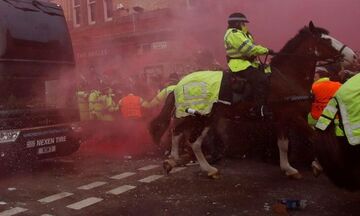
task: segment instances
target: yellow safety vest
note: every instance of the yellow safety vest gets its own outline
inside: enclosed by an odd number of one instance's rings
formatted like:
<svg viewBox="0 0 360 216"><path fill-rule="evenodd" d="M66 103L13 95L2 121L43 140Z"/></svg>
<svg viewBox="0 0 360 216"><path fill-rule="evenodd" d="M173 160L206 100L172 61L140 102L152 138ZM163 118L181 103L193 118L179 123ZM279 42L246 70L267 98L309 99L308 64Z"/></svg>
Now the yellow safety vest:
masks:
<svg viewBox="0 0 360 216"><path fill-rule="evenodd" d="M113 95L112 94L102 95L103 99L102 102L104 103L104 107L103 111L102 120L107 121L114 121L114 116L117 112L119 108L117 104L115 103L113 99Z"/></svg>
<svg viewBox="0 0 360 216"><path fill-rule="evenodd" d="M307 121L310 126L315 127L315 126L317 122L317 120L313 118L313 117L310 112L307 117Z"/></svg>
<svg viewBox="0 0 360 216"><path fill-rule="evenodd" d="M339 119L335 118L334 121L335 128L335 132L336 136L345 136L343 131L340 126L340 122ZM314 119L311 114L310 112L308 115L308 123L311 127L315 129L316 123L317 125L318 120Z"/></svg>
<svg viewBox="0 0 360 216"><path fill-rule="evenodd" d="M351 145L360 145L360 82L360 74L357 74L342 85L335 95L335 97L331 99L326 107L323 112L315 127L321 130L325 130L331 123L340 110L340 115L342 124L344 129L344 133L348 140Z"/></svg>
<svg viewBox="0 0 360 216"><path fill-rule="evenodd" d="M190 74L184 77L176 86L174 90L175 98L176 114L175 112L177 118L189 116L190 114L185 111L189 108L194 109L203 115L210 114L212 107L215 102L223 102L219 100L219 94L223 73L222 71L198 71Z"/></svg>
<svg viewBox="0 0 360 216"><path fill-rule="evenodd" d="M101 112L103 108L102 102L101 104L100 101L101 92L97 90L92 90L90 94L88 99L89 101L89 105L90 119L92 120L96 120L100 119Z"/></svg>
<svg viewBox="0 0 360 216"><path fill-rule="evenodd" d="M259 45L255 45L253 38L250 34L244 32L238 29L233 28L229 28L226 33L224 37L224 42L226 50L226 53L229 59L227 64L232 72L237 72L242 71L246 69L251 66L258 68L260 64L260 62L256 60L250 62L250 58L265 54L268 52L268 49L264 47ZM264 72L271 72L269 67Z"/></svg>

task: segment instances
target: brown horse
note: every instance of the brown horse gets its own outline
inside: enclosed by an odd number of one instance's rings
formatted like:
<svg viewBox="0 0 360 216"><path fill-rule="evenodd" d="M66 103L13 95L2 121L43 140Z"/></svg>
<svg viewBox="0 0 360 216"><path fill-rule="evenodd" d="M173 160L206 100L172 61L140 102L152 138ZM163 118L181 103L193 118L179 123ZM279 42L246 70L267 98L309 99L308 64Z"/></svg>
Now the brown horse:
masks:
<svg viewBox="0 0 360 216"><path fill-rule="evenodd" d="M275 124L274 129L277 133L280 156L280 167L287 175L296 178L302 177L298 171L289 164L287 156L288 148L288 128L292 127L306 136L312 132L304 117L310 108L310 97L309 93L317 61L339 61L348 63L355 61L356 57L355 53L350 49L335 39L329 36L327 30L314 26L311 21L308 26L301 29L298 34L287 43L277 56L272 59L271 66L273 70L271 77L271 91L269 99L269 104L274 112ZM190 116L182 118L176 119L173 125L174 129L172 144L171 159L164 162L167 171L178 164L180 160L179 156L178 147L180 139L184 136L187 141L190 145L202 169L207 172L210 177L218 178L218 170L209 164L203 154L201 148L202 141L211 127L215 128L225 144L228 139L226 128L223 123L226 123L226 118L230 118L236 115L245 118L242 114L247 112L253 103L242 100L238 101L233 101L232 105L227 105L220 103L215 103L210 114L205 116L201 115ZM175 98L174 94L170 94L167 99L161 113L151 122L150 131L155 141L160 139L164 130L168 127L175 105ZM238 81L233 76L228 84L233 91L238 88L239 79Z"/></svg>
<svg viewBox="0 0 360 216"><path fill-rule="evenodd" d="M351 65L357 60L357 56L354 51L347 47L343 44L330 36L328 31L324 29L315 27L311 21L308 28L303 28L292 40L288 42L278 55L272 59L271 65L274 70L272 81L271 97L270 101L284 100L283 103L272 102L276 117L276 129L278 140L278 145L280 157L280 166L287 176L295 178L302 178L298 171L290 165L287 154L289 145L288 133L288 129L292 128L305 137L310 137L313 131L308 125L304 117L310 109L310 104L311 100L307 99L312 85L315 68L317 61L326 61L332 63L337 62L343 65Z"/></svg>

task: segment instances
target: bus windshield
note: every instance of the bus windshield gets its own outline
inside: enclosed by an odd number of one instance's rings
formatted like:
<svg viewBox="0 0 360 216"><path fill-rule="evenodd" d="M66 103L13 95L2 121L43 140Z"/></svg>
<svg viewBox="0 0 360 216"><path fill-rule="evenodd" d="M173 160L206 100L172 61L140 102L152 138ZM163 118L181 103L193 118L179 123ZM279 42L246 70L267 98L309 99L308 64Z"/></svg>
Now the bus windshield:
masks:
<svg viewBox="0 0 360 216"><path fill-rule="evenodd" d="M0 61L12 60L29 61L47 61L66 62L73 63L74 59L71 41L64 16L61 7L51 3L25 0L19 1L7 0L5 1L0 1Z"/></svg>

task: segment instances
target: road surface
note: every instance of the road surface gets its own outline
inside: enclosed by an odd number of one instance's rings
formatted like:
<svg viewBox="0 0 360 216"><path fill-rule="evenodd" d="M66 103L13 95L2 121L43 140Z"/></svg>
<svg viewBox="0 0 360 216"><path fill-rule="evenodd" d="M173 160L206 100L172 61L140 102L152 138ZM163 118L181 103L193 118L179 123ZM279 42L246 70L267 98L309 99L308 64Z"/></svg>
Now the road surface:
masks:
<svg viewBox="0 0 360 216"><path fill-rule="evenodd" d="M360 193L352 193L335 188L324 175L315 179L307 168L303 168L304 180L290 180L282 174L276 165L258 162L247 159L225 159L216 165L221 171L222 177L217 180L208 179L205 173L200 172L198 164L178 168L168 176L164 176L161 165L163 159L158 156L141 156L129 158L113 155L99 154L95 151L80 151L73 155L60 159L43 161L11 171L3 171L0 180L0 216L23 215L53 216L82 215L99 215L103 216L122 215L192 215L246 215L253 216L276 215L270 207L282 198L308 199L308 205L305 209L297 211L289 211L290 215L299 216L321 216L325 215L341 216L360 215Z"/></svg>

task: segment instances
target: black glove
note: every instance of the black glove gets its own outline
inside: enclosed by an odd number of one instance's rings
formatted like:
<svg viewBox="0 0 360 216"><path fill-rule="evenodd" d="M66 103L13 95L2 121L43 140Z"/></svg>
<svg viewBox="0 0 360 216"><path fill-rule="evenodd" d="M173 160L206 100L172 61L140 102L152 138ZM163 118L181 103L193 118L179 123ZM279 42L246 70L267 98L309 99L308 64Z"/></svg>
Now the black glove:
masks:
<svg viewBox="0 0 360 216"><path fill-rule="evenodd" d="M275 55L277 53L271 49L268 49L268 53L266 54L271 55Z"/></svg>

